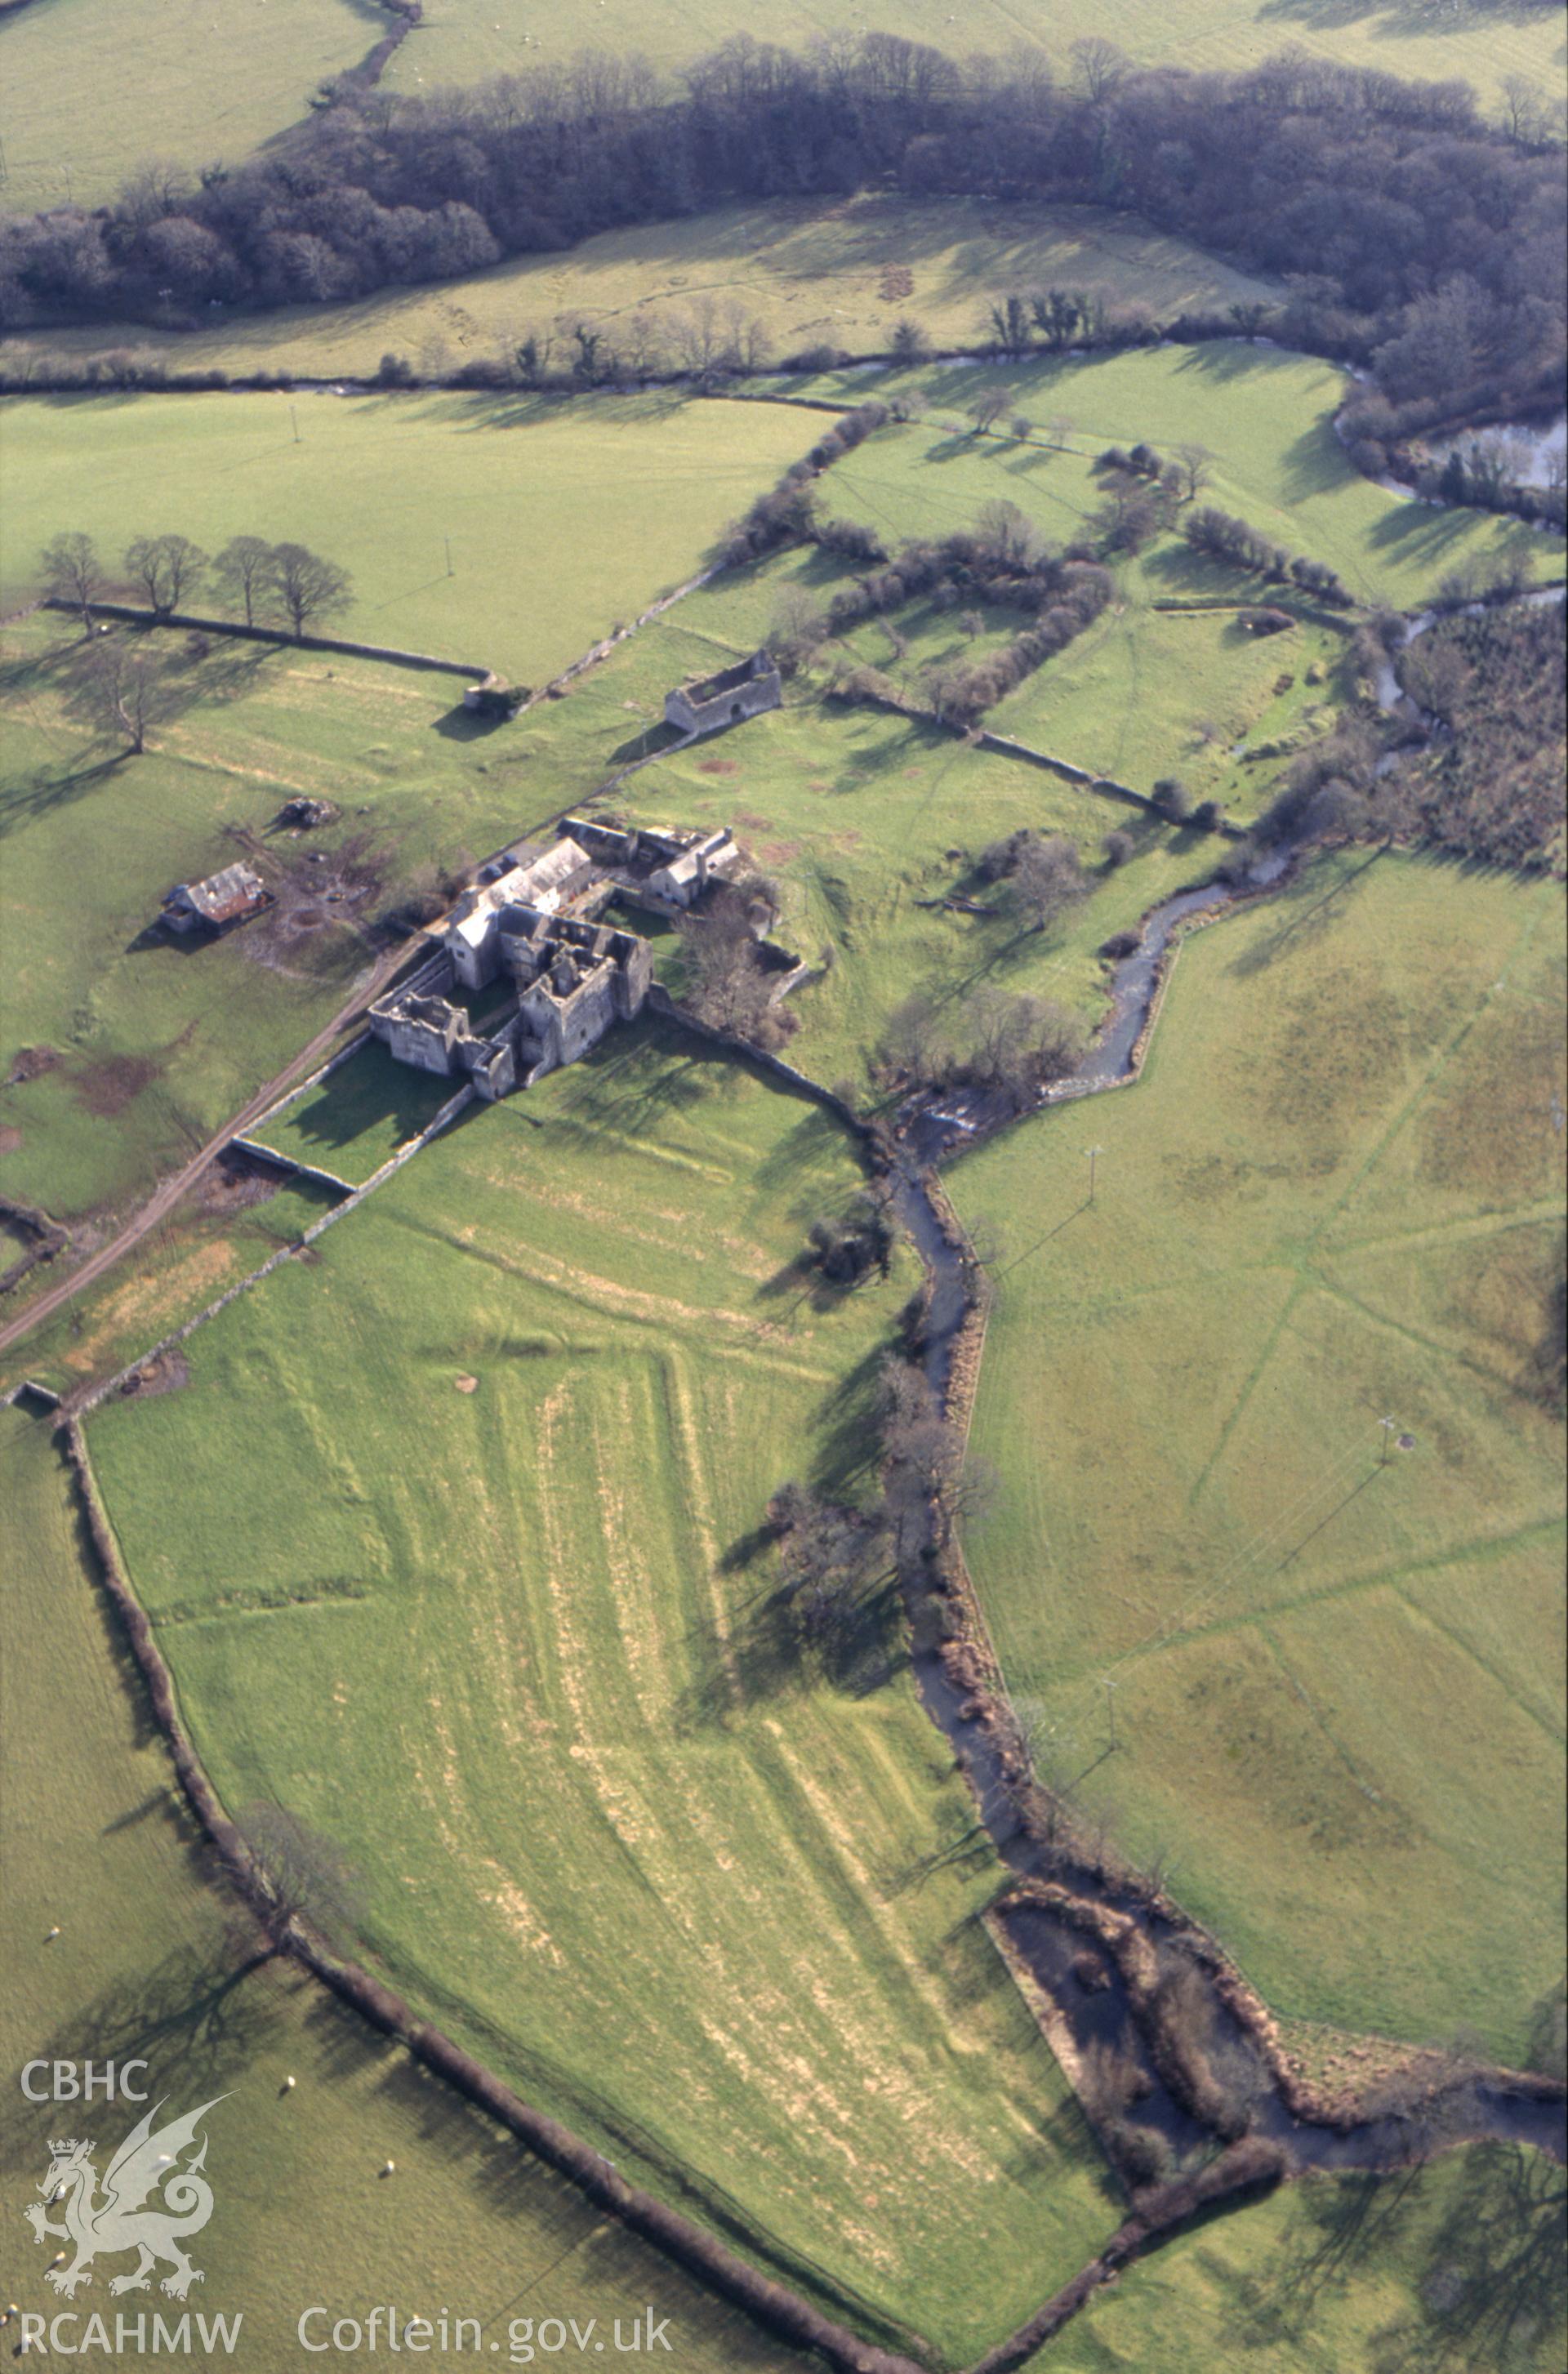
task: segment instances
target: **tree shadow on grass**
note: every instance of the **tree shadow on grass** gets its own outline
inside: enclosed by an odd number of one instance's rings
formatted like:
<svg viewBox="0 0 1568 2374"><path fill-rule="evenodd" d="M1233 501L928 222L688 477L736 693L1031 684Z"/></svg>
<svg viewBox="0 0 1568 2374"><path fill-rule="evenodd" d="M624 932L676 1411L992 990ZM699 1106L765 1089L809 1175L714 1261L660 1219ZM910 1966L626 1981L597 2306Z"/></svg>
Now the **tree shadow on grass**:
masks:
<svg viewBox="0 0 1568 2374"><path fill-rule="evenodd" d="M430 730L446 739L466 744L486 739L513 722L503 716L470 710L460 701L433 721Z"/></svg>
<svg viewBox="0 0 1568 2374"><path fill-rule="evenodd" d="M549 1112L542 1117L543 1125L586 1149L600 1146L607 1129L631 1136L650 1134L661 1115L700 1105L733 1087L733 1058L672 1032L663 1044L646 1028L635 1032L617 1032L572 1068L573 1077ZM649 1062L650 1051L668 1060Z"/></svg>
<svg viewBox="0 0 1568 2374"><path fill-rule="evenodd" d="M819 1497L841 1504L854 1499L856 1488L875 1479L882 1456L878 1402L883 1362L890 1346L886 1342L873 1346L831 1390L817 1409L809 1483Z"/></svg>
<svg viewBox="0 0 1568 2374"><path fill-rule="evenodd" d="M1568 2193L1560 2167L1513 2146L1471 2147L1446 2212L1419 2244L1411 2311L1373 2336L1370 2374L1461 2374L1461 2369L1544 2364L1539 2345L1559 2325L1564 2307L1564 2243L1568 2239ZM1411 2249L1414 2227L1436 2176L1431 2163L1383 2176L1355 2175L1301 2188L1292 2197L1295 2215L1266 2274L1240 2286L1240 2333L1251 2346L1285 2345L1317 2330L1320 2304L1364 2270L1374 2274Z"/></svg>
<svg viewBox="0 0 1568 2374"><path fill-rule="evenodd" d="M53 814L111 782L128 762L132 754L123 749L102 758L88 759L61 769L39 768L0 786L0 838Z"/></svg>
<svg viewBox="0 0 1568 2374"><path fill-rule="evenodd" d="M1319 941L1338 921L1341 900L1386 852L1383 843L1326 887L1321 871L1305 864L1294 880L1273 894L1273 903L1282 910L1282 918L1271 931L1231 957L1228 970L1234 978L1246 979L1267 970L1277 961Z"/></svg>
<svg viewBox="0 0 1568 2374"><path fill-rule="evenodd" d="M38 2059L123 2064L127 2059L142 2059L149 2065L140 2080L152 2101L169 2096L187 2107L236 2087L278 2023L278 2007L252 1980L268 1957L265 1952L233 1952L220 1932L207 1948L182 1943L150 1969L115 1981L35 2044ZM75 2104L68 2107L48 2101L19 2110L6 2121L0 2146L0 2165L18 2169L46 2154L46 2138L66 2120L131 2123L141 2112L135 2105Z"/></svg>

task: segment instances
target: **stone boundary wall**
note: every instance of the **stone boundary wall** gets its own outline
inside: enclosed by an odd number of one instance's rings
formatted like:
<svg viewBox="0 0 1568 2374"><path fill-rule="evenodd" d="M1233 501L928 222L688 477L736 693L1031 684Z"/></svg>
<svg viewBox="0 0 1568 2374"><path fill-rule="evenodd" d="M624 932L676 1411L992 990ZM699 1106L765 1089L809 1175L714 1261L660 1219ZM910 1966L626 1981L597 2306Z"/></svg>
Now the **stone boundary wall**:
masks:
<svg viewBox="0 0 1568 2374"><path fill-rule="evenodd" d="M372 1036L368 1028L359 1032L326 1062L295 1087L289 1089L264 1112L252 1126L255 1130L267 1126L294 1101L322 1082L370 1041ZM264 1147L259 1150L266 1154L269 1150Z"/></svg>
<svg viewBox="0 0 1568 2374"><path fill-rule="evenodd" d="M312 1245L325 1229L355 1208L456 1119L461 1111L474 1099L476 1092L472 1082L466 1082L419 1134L407 1141L360 1186L351 1189L345 1200L303 1232L301 1241L303 1246Z"/></svg>
<svg viewBox="0 0 1568 2374"><path fill-rule="evenodd" d="M702 1021L676 1002L668 991L656 983L649 989L647 1005L653 1011L688 1031L743 1059L826 1108L864 1145L876 1145L878 1135L872 1125L830 1088L771 1052L757 1047L745 1039Z"/></svg>
<svg viewBox="0 0 1568 2374"><path fill-rule="evenodd" d="M475 1094L471 1084L465 1084L419 1134L407 1142L360 1187L259 1146L236 1139L230 1142L282 1167L340 1190L343 1200L303 1231L298 1240L283 1246L205 1308L106 1379L65 1396L63 1403L73 1417L94 1409L141 1368L183 1342L241 1296L312 1244L327 1228L360 1204L454 1119Z"/></svg>
<svg viewBox="0 0 1568 2374"><path fill-rule="evenodd" d="M353 1192L352 1183L335 1173L278 1151L252 1137L237 1136L230 1141L230 1147L275 1168L324 1185L340 1193L348 1194Z"/></svg>
<svg viewBox="0 0 1568 2374"><path fill-rule="evenodd" d="M70 1232L41 1209L0 1196L0 1216L29 1234L32 1241L0 1275L0 1297L11 1292L37 1268L71 1245Z"/></svg>
<svg viewBox="0 0 1568 2374"><path fill-rule="evenodd" d="M927 2374L913 2360L866 2343L656 2198L625 2181L605 2157L560 2121L528 2104L358 1964L340 1960L296 1917L287 1926L286 1947L330 1990L580 2188L595 2206L662 2251L689 2274L797 2346L816 2350L843 2374ZM266 1875L221 1804L183 1723L172 1677L149 1621L127 1577L77 1418L72 1415L58 1429L106 1589L118 1614L186 1801L218 1853L236 1890L263 1922L277 1921L278 1905Z"/></svg>
<svg viewBox="0 0 1568 2374"><path fill-rule="evenodd" d="M1121 2269L1169 2237L1173 2230L1216 2204L1244 2193L1271 2191L1284 2175L1283 2158L1277 2146L1256 2138L1247 2138L1232 2145L1195 2175L1176 2177L1148 2193L1098 2256L1008 2338L976 2362L970 2374L1016 2374L1102 2286L1116 2280Z"/></svg>
<svg viewBox="0 0 1568 2374"><path fill-rule="evenodd" d="M180 612L158 614L142 605L94 597L87 606L91 613L146 627L207 633L288 649L339 653L485 682L495 680L495 672L485 665L395 647L384 647L322 635L306 634L297 637L288 629ZM41 599L36 607L79 617L81 604L52 594Z"/></svg>
<svg viewBox="0 0 1568 2374"><path fill-rule="evenodd" d="M529 708L553 696L558 697L571 682L611 653L619 644L694 592L700 590L725 570L729 563L720 560L659 597L633 619L601 640L551 679L541 690L531 695L524 706ZM610 780L610 787L638 767L649 763L649 759L636 760ZM689 734L670 748L680 747L697 737ZM668 749L650 756L667 757Z"/></svg>

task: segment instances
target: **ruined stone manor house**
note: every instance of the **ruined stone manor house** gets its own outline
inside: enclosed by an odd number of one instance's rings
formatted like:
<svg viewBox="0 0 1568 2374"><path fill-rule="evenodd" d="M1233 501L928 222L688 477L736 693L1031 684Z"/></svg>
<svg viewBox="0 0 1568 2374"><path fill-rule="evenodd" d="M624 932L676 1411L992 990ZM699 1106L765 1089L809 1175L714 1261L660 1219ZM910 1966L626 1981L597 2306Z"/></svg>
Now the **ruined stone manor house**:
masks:
<svg viewBox="0 0 1568 2374"><path fill-rule="evenodd" d="M580 1058L615 1026L641 1011L653 978L653 946L638 934L596 920L605 904L617 896L669 916L693 906L710 886L735 873L741 855L727 829L705 835L620 830L569 817L555 842L540 852L520 845L489 861L432 934L440 950L412 979L371 1006L369 1026L396 1060L440 1075L469 1077L481 1098L495 1099ZM481 996L499 983L512 987L478 1025L457 993Z"/></svg>

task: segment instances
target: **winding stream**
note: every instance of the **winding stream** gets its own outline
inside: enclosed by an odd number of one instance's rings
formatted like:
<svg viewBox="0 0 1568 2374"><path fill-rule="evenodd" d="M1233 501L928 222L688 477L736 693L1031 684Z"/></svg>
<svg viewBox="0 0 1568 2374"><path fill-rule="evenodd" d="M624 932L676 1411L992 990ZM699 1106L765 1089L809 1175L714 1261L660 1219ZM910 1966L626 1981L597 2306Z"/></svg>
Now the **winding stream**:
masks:
<svg viewBox="0 0 1568 2374"><path fill-rule="evenodd" d="M1215 2040L1236 2064L1254 2070L1253 2131L1279 2145L1291 2172L1389 2169L1424 2156L1434 2141L1490 2140L1534 2146L1559 2160L1568 2157L1568 2104L1524 2080L1456 2078L1419 2117L1396 2113L1342 2125L1298 2118L1244 2024L1208 1980ZM1178 1924L1137 1891L1060 1847L1049 1848L1026 1830L1016 1788L970 1689L955 1680L930 1640L936 1592L933 1526L919 1556L909 1557L901 1577L915 1678L924 1705L959 1758L998 1856L1018 1877L1056 1880L1079 1898L1131 1921L1156 1947L1178 1935ZM1208 2147L1212 2137L1161 2077L1149 2037L1114 1960L1062 1914L1031 1903L1001 1915L1013 1950L1061 2018L1079 2052L1099 2042L1128 2051L1140 2066L1144 2093L1129 2118L1159 2133L1178 2157ZM1128 1081L1158 994L1173 933L1195 915L1214 913L1284 877L1295 852L1283 849L1262 860L1238 887L1213 882L1173 894L1144 918L1137 947L1114 968L1110 1015L1060 1096L1099 1093ZM965 1253L949 1242L922 1171L966 1133L949 1100L944 1111L916 1111L893 1169L895 1205L931 1280L922 1366L940 1402L948 1392L955 1343L972 1305ZM1092 1987L1081 1980L1087 1950L1097 1969Z"/></svg>

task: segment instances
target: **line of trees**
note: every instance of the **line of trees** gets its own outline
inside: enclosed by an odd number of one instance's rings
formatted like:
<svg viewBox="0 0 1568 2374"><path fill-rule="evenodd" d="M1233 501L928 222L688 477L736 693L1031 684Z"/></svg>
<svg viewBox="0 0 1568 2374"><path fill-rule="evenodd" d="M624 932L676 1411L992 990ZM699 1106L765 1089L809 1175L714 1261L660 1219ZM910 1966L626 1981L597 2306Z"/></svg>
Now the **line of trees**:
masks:
<svg viewBox="0 0 1568 2374"><path fill-rule="evenodd" d="M1182 534L1193 549L1222 563L1278 583L1291 583L1330 606L1344 609L1353 606L1354 595L1330 566L1303 556L1294 556L1272 543L1241 519L1214 506L1205 506L1184 520Z"/></svg>
<svg viewBox="0 0 1568 2374"><path fill-rule="evenodd" d="M1245 75L1135 68L1107 42L1080 43L1065 82L1034 55L957 60L918 42L870 34L830 36L801 55L738 35L666 88L639 58L595 53L466 89L403 99L376 88L341 97L290 137L239 166L146 166L105 208L58 207L0 226L0 330L44 321L131 316L174 325L209 323L213 307L345 301L381 287L465 275L507 255L557 251L609 226L682 217L725 202L892 188L912 194L1071 201L1126 210L1284 282L1288 294L1267 325L1291 342L1370 365L1389 405L1523 400L1558 384L1564 349L1563 165L1556 125L1519 94L1492 123L1464 83L1416 84L1288 50ZM1076 292L1048 290L1002 305L1001 331L1064 343L1084 327Z"/></svg>
<svg viewBox="0 0 1568 2374"><path fill-rule="evenodd" d="M135 537L124 552L124 580L143 595L155 620L176 615L209 582L221 604L250 626L286 621L298 640L347 608L353 599L352 579L344 569L301 544L290 541L272 543L250 534L233 537L215 558L182 534L167 533ZM79 609L85 629L91 631L93 605L112 596L112 583L91 535L77 530L59 535L44 548L40 563L45 594Z"/></svg>
<svg viewBox="0 0 1568 2374"><path fill-rule="evenodd" d="M1017 505L1000 499L984 507L973 527L937 541L911 539L888 558L871 533L852 523L828 522L819 528L809 515L800 531L830 550L859 558L879 555L879 562L832 595L824 611L799 601L792 605L779 639L791 664L800 664L826 641L875 617L886 621L908 604L923 600L937 610L958 611L971 637L984 621L980 604L1023 612L1030 622L1005 646L969 663L927 670L921 684L938 721L967 726L1083 631L1105 606L1114 588L1110 574L1083 546L1059 551L1046 545ZM893 688L874 668L849 669L831 688L842 700L890 696Z"/></svg>

